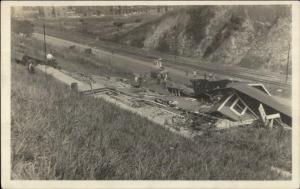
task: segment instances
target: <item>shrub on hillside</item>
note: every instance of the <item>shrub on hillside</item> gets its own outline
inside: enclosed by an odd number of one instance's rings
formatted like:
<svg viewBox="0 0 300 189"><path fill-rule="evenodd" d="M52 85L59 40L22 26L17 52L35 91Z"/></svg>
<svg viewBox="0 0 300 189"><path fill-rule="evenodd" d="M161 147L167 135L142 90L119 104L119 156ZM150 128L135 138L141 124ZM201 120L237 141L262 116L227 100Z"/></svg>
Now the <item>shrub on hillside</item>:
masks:
<svg viewBox="0 0 300 189"><path fill-rule="evenodd" d="M119 32L120 30L125 23L121 21L116 21L112 23L114 24L113 25L117 27L117 28Z"/></svg>
<svg viewBox="0 0 300 189"><path fill-rule="evenodd" d="M212 18L216 15L215 14L212 9L208 6L203 6L205 7L199 7L190 9L188 12L190 16L190 22L187 26L186 30L187 34L191 36L194 40L197 45L202 39L206 37L206 32L205 34L206 27L209 23L211 18Z"/></svg>
<svg viewBox="0 0 300 189"><path fill-rule="evenodd" d="M144 47L144 41L146 37L143 35L138 35L138 36L133 38L130 42L130 45L135 47L142 48Z"/></svg>
<svg viewBox="0 0 300 189"><path fill-rule="evenodd" d="M244 19L240 17L232 15L230 19L218 32L215 37L213 41L207 48L203 56L205 58L207 57L215 51L225 40L229 38L234 31L237 31L241 29L244 21Z"/></svg>
<svg viewBox="0 0 300 189"><path fill-rule="evenodd" d="M169 52L170 50L170 48L168 42L167 42L165 37L164 37L160 39L159 42L158 47L157 45L156 50L163 52Z"/></svg>
<svg viewBox="0 0 300 189"><path fill-rule="evenodd" d="M133 21L136 23L139 23L143 20L141 18L137 18Z"/></svg>
<svg viewBox="0 0 300 189"><path fill-rule="evenodd" d="M34 30L34 24L31 22L27 20L18 20L12 19L11 28L12 32L17 33L17 34L21 33L25 35L27 37L31 36Z"/></svg>

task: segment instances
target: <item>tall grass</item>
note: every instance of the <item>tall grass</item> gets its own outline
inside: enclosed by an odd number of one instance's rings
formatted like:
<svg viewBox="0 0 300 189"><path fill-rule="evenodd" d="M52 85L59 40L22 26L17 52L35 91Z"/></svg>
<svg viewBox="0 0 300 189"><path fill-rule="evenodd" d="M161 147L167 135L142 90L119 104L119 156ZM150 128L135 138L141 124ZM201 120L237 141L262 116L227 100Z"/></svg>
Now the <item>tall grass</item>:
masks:
<svg viewBox="0 0 300 189"><path fill-rule="evenodd" d="M273 165L291 171L291 134L285 131L250 127L234 129L216 133L211 133L192 141L173 134L163 128L148 121L132 113L120 109L114 105L91 97L72 95L69 91L68 87L41 73L31 74L27 73L26 68L19 65L12 65L12 91L11 101L12 105L11 130L11 161L12 179L107 179L111 180L118 179L150 179L159 180L164 179L181 180L186 179L190 180L251 179L283 179L280 175L271 171L269 167Z"/></svg>

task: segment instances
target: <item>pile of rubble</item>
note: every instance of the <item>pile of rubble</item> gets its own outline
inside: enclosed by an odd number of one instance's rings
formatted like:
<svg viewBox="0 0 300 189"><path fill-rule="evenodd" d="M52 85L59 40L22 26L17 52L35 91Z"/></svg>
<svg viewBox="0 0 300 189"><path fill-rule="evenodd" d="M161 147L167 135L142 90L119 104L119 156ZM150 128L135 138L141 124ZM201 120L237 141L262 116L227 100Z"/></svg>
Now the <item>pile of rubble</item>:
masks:
<svg viewBox="0 0 300 189"><path fill-rule="evenodd" d="M143 88L131 90L137 87L129 83L128 80L113 77L108 78L97 76L93 76L94 80L115 91L114 94L119 94L112 97L136 108L142 108L146 106L158 107L164 110L175 114L172 119L165 122L170 125L191 128L194 130L205 130L209 128L221 129L250 124L259 119L263 121L267 126L272 127L285 125L286 126L291 125L291 112L290 108L283 105L274 100L266 88L261 84L253 84L237 82L227 80L211 81L204 79L191 80L193 90L183 85L176 84L168 85L167 88L171 95L162 95Z"/></svg>
<svg viewBox="0 0 300 189"><path fill-rule="evenodd" d="M96 97L106 96L113 100L127 106L132 111L138 112L143 115L170 129L190 137L192 136L199 135L208 130L224 129L234 127L252 124L256 120L262 121L265 125L270 127L283 126L291 126L291 109L281 104L274 100L266 88L261 84L253 84L236 82L229 80L211 81L204 79L191 80L193 90L187 87L179 84L167 85L165 89L171 92L167 95L160 94L147 88L134 85L137 81L136 77L129 81L126 79L115 77L107 77L83 74L81 73L71 73L64 71L63 72L80 81L90 85L90 90L81 91L81 94L88 95L93 95Z"/></svg>

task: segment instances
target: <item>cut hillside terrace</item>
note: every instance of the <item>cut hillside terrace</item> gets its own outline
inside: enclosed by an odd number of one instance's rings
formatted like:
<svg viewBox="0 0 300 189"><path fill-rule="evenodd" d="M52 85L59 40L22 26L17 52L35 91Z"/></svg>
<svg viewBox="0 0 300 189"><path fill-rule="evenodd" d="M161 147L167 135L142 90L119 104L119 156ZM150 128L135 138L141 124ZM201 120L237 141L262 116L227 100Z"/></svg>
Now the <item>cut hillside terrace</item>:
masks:
<svg viewBox="0 0 300 189"><path fill-rule="evenodd" d="M61 32L49 28L49 36L61 38L74 42L84 44L94 48L101 48L108 51L129 56L147 61L152 61L160 57L164 59L164 66L174 67L194 70L201 70L215 73L220 75L223 77L232 78L230 77L238 78L242 80L260 82L276 87L280 87L288 91L291 86L291 76L289 75L287 81L285 74L263 72L249 69L237 66L223 66L219 64L216 64L202 60L198 60L191 58L176 55L171 55L163 53L156 51L148 51L142 49L106 41L96 41L91 38L78 33L72 32L79 37L75 38L69 35L67 36ZM38 36L42 34L36 33L35 35Z"/></svg>

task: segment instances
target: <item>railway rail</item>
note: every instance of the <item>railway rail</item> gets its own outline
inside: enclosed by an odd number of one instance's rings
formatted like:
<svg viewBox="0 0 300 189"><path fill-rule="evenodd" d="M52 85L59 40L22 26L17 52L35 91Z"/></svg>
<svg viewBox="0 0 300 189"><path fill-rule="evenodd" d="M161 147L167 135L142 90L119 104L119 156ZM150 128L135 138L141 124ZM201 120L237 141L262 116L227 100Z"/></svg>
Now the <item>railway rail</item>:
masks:
<svg viewBox="0 0 300 189"><path fill-rule="evenodd" d="M159 57L163 58L164 64L165 66L176 67L187 67L198 70L206 71L228 76L230 77L234 77L251 81L260 82L265 84L269 84L280 87L284 89L291 89L291 82L290 77L287 82L282 81L286 76L282 74L270 73L264 73L240 67L225 66L205 63L200 64L194 59L189 58L180 56L176 56L176 59L174 59L174 55L169 55L158 52L149 52L138 48L125 46L118 44L110 42L102 41L94 41L86 44L85 45L95 48L101 48L106 50L110 52L121 54L127 56L132 56L138 59L144 60L148 62L158 58ZM77 41L73 43L78 43Z"/></svg>
<svg viewBox="0 0 300 189"><path fill-rule="evenodd" d="M158 57L164 57L165 65L180 66L187 66L187 65L191 68L195 69L199 69L224 75L237 77L238 78L243 79L260 82L275 85L284 88L291 88L291 82L290 77L287 82L279 81L281 79L285 78L286 76L281 74L267 73L258 72L256 71L241 67L237 68L227 66L213 65L204 64L200 64L194 60L191 60L185 57L179 57L178 55L175 61L171 56L173 55L167 55L160 53L158 55L154 55L132 47L128 47L124 48L120 47L115 47L118 45L112 45L112 47L107 44L109 42L105 42L101 43L98 43L93 46L100 46L110 51L134 55L138 58L142 58L148 61L155 59Z"/></svg>

